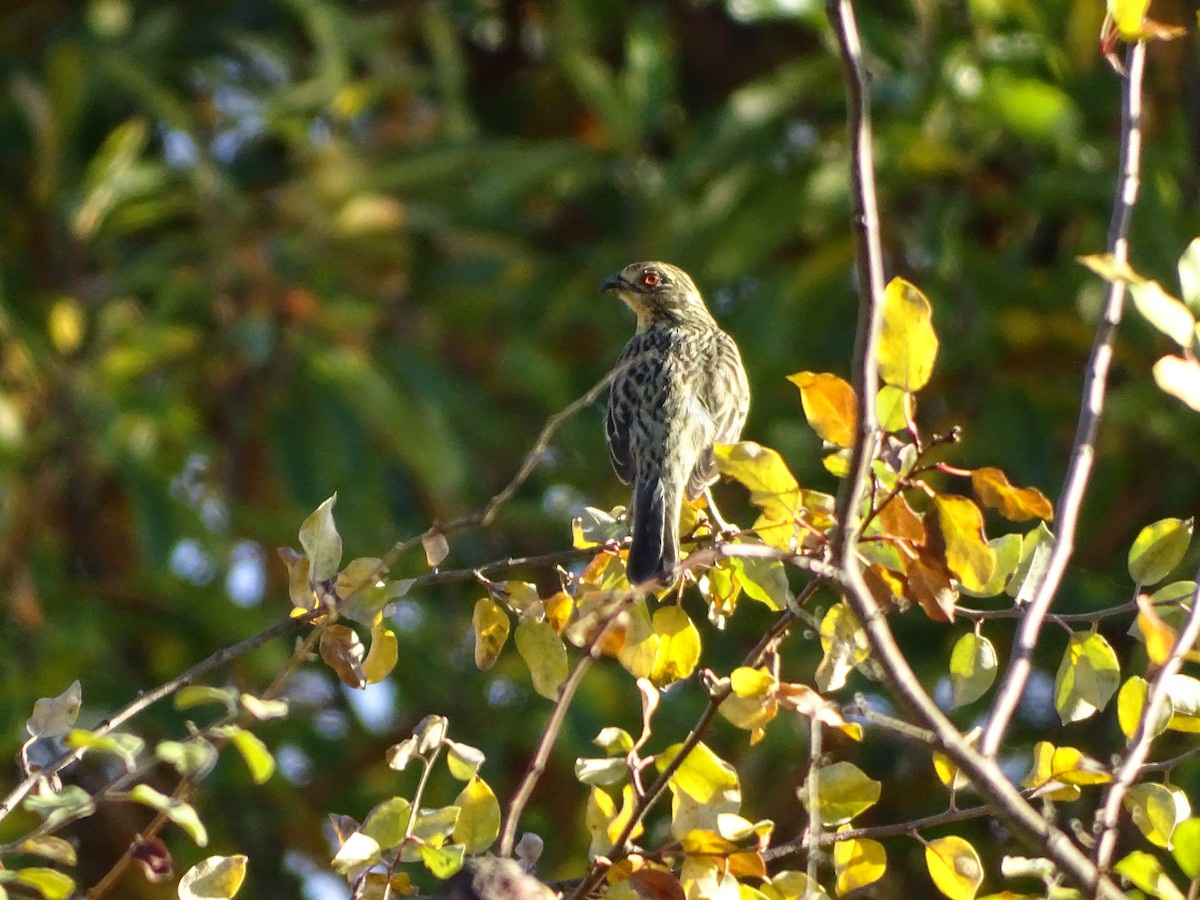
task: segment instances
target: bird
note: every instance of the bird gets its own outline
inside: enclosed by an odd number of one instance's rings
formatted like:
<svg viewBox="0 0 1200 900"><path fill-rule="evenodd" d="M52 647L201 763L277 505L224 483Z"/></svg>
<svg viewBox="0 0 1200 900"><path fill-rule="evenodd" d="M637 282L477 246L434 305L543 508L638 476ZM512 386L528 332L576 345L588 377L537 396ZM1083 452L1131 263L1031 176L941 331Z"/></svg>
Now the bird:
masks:
<svg viewBox="0 0 1200 900"><path fill-rule="evenodd" d="M733 339L718 326L689 274L665 262L650 261L629 264L604 282L601 291L616 293L636 314L636 330L618 358L610 391L606 422L607 445L616 475L632 488L630 508L631 540L626 563L627 580L633 585L672 579L679 560L679 527L681 502L699 498L718 477L712 445L738 442L748 413L750 390L739 350Z"/></svg>

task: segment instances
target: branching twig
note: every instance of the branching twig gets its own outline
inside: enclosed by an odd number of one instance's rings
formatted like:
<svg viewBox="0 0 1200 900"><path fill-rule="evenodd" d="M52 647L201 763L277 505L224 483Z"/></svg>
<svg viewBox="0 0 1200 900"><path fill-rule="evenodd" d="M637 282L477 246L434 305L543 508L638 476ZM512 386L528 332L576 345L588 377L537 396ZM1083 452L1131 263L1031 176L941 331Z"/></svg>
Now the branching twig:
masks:
<svg viewBox="0 0 1200 900"><path fill-rule="evenodd" d="M1117 835L1116 828L1123 798L1140 773L1154 737L1162 710L1167 699L1170 680L1180 670L1185 656L1195 645L1200 635L1200 587L1193 594L1188 616L1183 627L1178 633L1166 660L1148 688L1135 734L1107 792L1104 803L1096 818L1097 839L1093 854L1094 863L1102 870L1107 869L1115 846Z"/></svg>
<svg viewBox="0 0 1200 900"><path fill-rule="evenodd" d="M1056 511L1055 539L1046 568L1033 594L1016 636L1011 658L980 742L981 752L990 757L996 754L1032 669L1032 657L1043 621L1060 584L1073 551L1080 510L1095 458L1095 444L1103 407L1116 330L1122 316L1126 284L1118 279L1109 284L1103 317L1098 326L1085 377L1083 397L1069 466ZM1121 166L1108 239L1108 252L1120 263L1127 261L1129 224L1138 194L1141 145L1141 100L1145 53L1144 43L1138 42L1130 46L1122 105Z"/></svg>
<svg viewBox="0 0 1200 900"><path fill-rule="evenodd" d="M673 758L663 769L638 802L631 817L613 843L614 852L624 852L627 842L653 806L666 791L672 777L704 735L722 703L733 692L730 687L712 693L708 704ZM790 607L780 615L774 624L745 658L743 665L749 667L758 665L771 647L777 642L795 620L795 614ZM604 870L599 864L594 866L572 895L571 900L584 900L603 878ZM800 607L814 593L821 582L813 579L796 597L791 607Z"/></svg>

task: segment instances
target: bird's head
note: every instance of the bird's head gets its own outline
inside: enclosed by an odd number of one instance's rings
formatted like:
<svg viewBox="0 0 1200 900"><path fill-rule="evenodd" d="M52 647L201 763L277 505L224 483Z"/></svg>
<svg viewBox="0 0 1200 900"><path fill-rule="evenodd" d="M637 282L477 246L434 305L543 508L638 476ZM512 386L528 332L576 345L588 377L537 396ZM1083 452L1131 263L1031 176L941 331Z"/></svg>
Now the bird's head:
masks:
<svg viewBox="0 0 1200 900"><path fill-rule="evenodd" d="M678 322L697 316L709 317L703 300L690 276L680 268L666 263L651 261L630 264L604 282L601 290L614 292L636 313L639 329L658 322Z"/></svg>

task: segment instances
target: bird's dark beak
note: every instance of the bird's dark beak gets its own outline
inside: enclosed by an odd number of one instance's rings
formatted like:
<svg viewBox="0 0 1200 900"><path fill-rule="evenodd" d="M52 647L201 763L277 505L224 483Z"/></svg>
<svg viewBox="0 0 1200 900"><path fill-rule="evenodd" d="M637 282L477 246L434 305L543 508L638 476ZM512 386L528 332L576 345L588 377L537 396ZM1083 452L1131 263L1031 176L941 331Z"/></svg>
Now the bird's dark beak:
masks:
<svg viewBox="0 0 1200 900"><path fill-rule="evenodd" d="M606 280L601 287L602 292L617 291L625 291L632 288L632 284L625 279L620 272L618 272Z"/></svg>

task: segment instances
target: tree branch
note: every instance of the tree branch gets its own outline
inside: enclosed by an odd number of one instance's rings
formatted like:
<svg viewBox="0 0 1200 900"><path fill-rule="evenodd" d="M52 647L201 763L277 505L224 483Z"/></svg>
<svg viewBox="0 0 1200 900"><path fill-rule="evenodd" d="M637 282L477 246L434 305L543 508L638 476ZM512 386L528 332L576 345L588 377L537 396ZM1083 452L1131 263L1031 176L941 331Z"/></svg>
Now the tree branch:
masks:
<svg viewBox="0 0 1200 900"><path fill-rule="evenodd" d="M1118 279L1109 284L1103 317L1097 328L1093 348L1085 376L1083 395L1070 462L1058 504L1054 544L1046 567L1036 587L1017 632L1011 658L980 740L980 749L987 757L995 756L1032 670L1032 657L1042 624L1060 585L1073 550L1081 507L1095 457L1095 445L1103 406L1116 331L1122 316L1126 284ZM1128 261L1128 233L1140 180L1142 86L1146 47L1140 41L1129 47L1122 105L1121 164L1108 241L1108 252L1120 263Z"/></svg>

